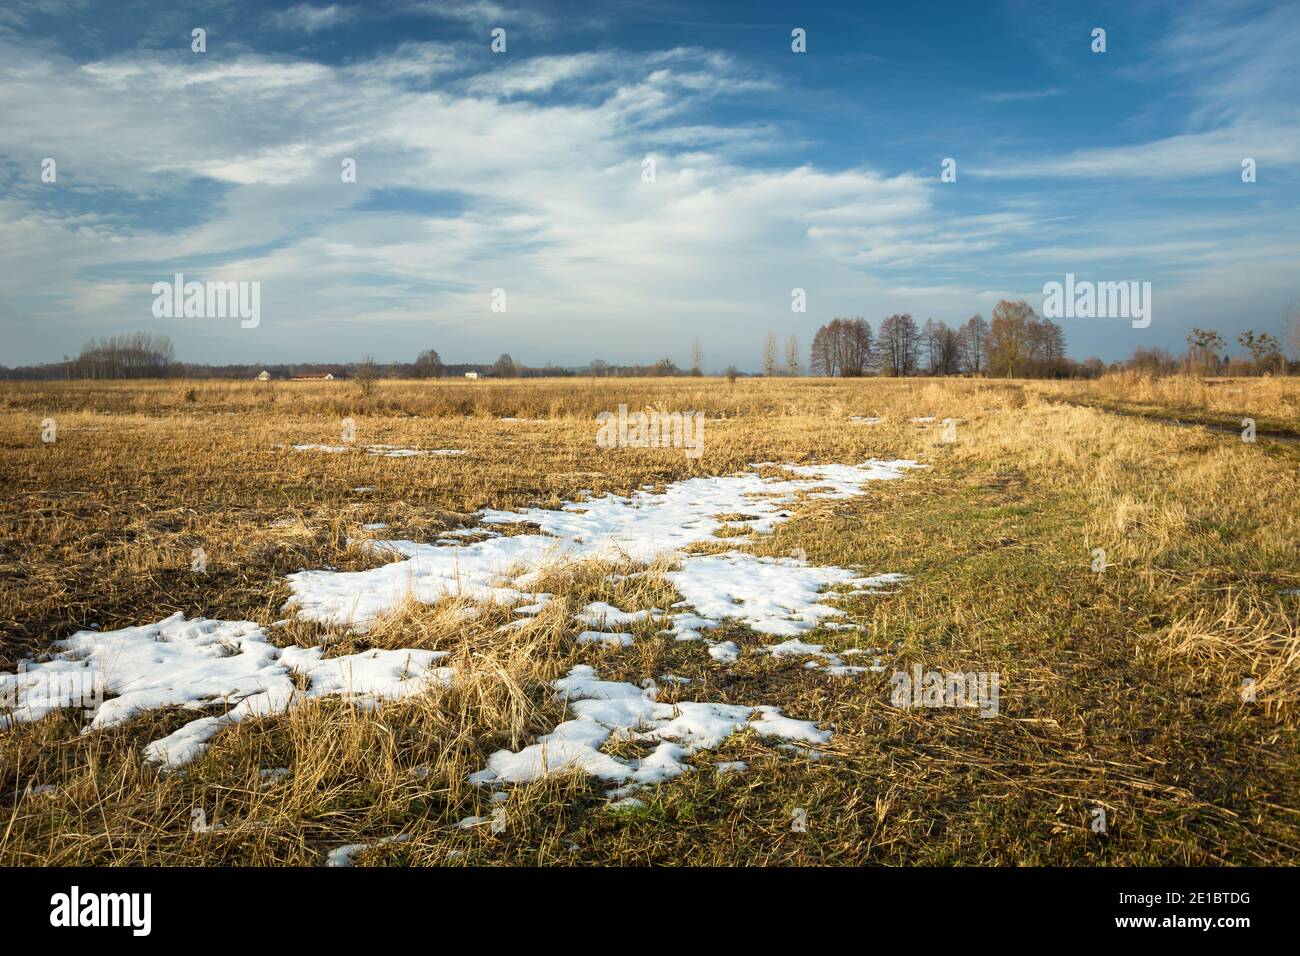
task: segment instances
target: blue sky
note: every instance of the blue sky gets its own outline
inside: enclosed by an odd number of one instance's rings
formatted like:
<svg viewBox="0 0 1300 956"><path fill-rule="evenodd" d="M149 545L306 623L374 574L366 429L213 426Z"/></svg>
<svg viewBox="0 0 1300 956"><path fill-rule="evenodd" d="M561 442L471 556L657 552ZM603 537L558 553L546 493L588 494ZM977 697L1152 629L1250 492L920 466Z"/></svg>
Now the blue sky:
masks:
<svg viewBox="0 0 1300 956"><path fill-rule="evenodd" d="M817 326L840 314L879 319L899 310L956 323L1008 296L1041 306L1043 283L1064 278L1151 281L1154 319L1146 330L1117 319L1063 320L1072 356L1126 357L1136 345L1180 349L1191 325L1281 332L1285 308L1300 297L1300 4L1239 2L1007 3L528 3L392 0L369 3L82 3L77 0L6 0L0 25L0 365L56 360L91 337L141 330L170 334L182 359L215 362L406 360L432 346L448 361L489 361L504 350L528 364L675 360L688 363L692 338L702 340L707 368L756 368L767 331L808 344ZM189 279L261 282L262 318L256 329L229 319L154 319L151 286L178 271ZM791 289L806 289L807 313L791 312ZM207 30L207 53L191 52L193 28ZM793 28L807 30L807 53L791 52ZM1256 159L1257 182L1242 183L1242 158ZM506 53L491 52L491 30L506 29ZM342 159L356 159L357 182L341 182ZM940 182L942 160L957 160L957 181ZM57 182L41 182L43 158L56 159ZM1091 52L1093 28L1106 29L1106 53ZM494 288L506 290L506 312L491 311ZM655 182L642 181L644 158L655 159Z"/></svg>

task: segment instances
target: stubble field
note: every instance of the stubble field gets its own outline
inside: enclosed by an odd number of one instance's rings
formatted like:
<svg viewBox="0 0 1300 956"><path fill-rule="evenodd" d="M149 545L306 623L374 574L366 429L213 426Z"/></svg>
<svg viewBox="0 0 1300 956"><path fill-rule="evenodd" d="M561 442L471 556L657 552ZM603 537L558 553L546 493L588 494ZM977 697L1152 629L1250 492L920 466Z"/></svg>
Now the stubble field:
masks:
<svg viewBox="0 0 1300 956"><path fill-rule="evenodd" d="M1300 850L1300 496L1300 381L1267 379L1214 382L1113 377L1097 382L691 379L383 382L365 399L354 383L10 383L0 389L0 673L9 674L9 729L0 729L0 864L579 865L604 864L1288 864ZM619 408L704 412L704 450L597 447L595 415ZM82 706L23 716L24 699L52 669L87 665L104 674L119 717L93 729ZM892 680L915 669L997 675L997 707L894 706ZM178 623L143 635L112 633L179 615L213 623L206 645ZM162 637L189 655L140 668ZM398 660L380 686L362 685L367 662ZM239 721L227 717L243 699L263 701ZM1241 418L1257 420L1257 441L1241 441ZM248 660L236 680L219 668Z"/></svg>

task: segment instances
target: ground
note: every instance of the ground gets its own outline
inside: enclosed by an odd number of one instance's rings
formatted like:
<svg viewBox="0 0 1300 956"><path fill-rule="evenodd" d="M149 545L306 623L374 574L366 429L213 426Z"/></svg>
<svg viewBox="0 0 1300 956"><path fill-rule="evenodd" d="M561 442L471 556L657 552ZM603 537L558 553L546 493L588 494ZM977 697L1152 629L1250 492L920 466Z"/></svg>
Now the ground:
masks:
<svg viewBox="0 0 1300 956"><path fill-rule="evenodd" d="M221 708L153 707L91 733L79 708L0 729L0 864L318 864L350 858L355 865L578 864L1279 864L1300 852L1300 741L1297 734L1300 590L1300 381L1120 378L1091 382L691 379L384 382L367 398L350 382L7 383L0 390L0 673L48 662L70 636L184 618L255 622L271 647L322 648L325 661L376 648L444 651L451 679L375 708L325 695L282 713L223 726L197 758L174 770L144 758L146 746ZM581 643L579 613L593 603L687 613L669 576L679 559L611 555L539 568L528 590L555 595L520 628L511 605L407 601L365 629L285 611L295 572L381 568L397 556L366 547L367 538L434 543L451 530L481 528L481 510L548 509L738 472L790 480L782 465L856 464L907 459L925 465L840 498L799 491L767 534L749 535L742 511L690 554L732 550L797 565L906 575L904 582L825 597L839 611L797 636L866 669L838 675L815 653L762 653L785 639L730 620L688 642L665 633L662 618L603 628L632 635L628 646ZM827 738L798 745L750 725L684 758L691 769L612 803L610 782L581 772L555 773L503 788L470 782L501 751L519 753L577 713L553 684L584 664L603 682L657 683L657 701L774 706ZM705 412L705 450L597 447L595 415L619 407ZM913 669L998 674L997 714L966 708L893 706L890 679ZM632 765L648 744L614 735L600 751ZM374 449L461 450L463 455L369 453ZM723 640L738 645L735 661L708 653ZM536 526L497 525L503 536L537 533ZM1257 421L1256 441L1240 438L1245 417Z"/></svg>

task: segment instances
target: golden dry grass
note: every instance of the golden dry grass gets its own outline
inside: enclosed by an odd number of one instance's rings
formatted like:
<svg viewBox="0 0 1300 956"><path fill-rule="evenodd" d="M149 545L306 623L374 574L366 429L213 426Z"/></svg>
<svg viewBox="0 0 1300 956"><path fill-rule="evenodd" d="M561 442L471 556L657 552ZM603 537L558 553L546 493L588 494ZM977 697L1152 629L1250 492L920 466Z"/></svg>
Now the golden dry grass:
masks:
<svg viewBox="0 0 1300 956"><path fill-rule="evenodd" d="M887 673L835 680L790 660L746 654L729 667L641 625L635 647L616 651L576 645L572 613L595 599L626 608L665 607L677 598L658 572L611 583L607 566L554 567L543 586L558 596L531 627L502 636L509 609L489 607L471 621L454 602L405 606L363 637L331 631L331 655L375 646L447 649L458 675L453 688L368 713L331 700L226 730L184 774L160 774L141 762L139 749L193 715L150 713L119 729L79 737L80 715L60 714L0 735L0 863L317 864L332 847L408 836L359 853L357 863L676 863L699 864L1020 863L1210 864L1291 862L1300 848L1297 607L1300 584L1300 473L1296 445L1109 414L1098 406L1170 416L1242 414L1295 429L1298 388L1294 379L1215 383L904 381L656 379L384 383L365 401L346 383L35 383L0 389L0 641L0 670L79 628L149 623L174 612L271 624L284 618L285 574L303 568L372 566L384 560L348 543L367 522L387 522L386 536L428 540L485 508L554 507L586 488L598 494L740 469L755 461L827 462L916 457L933 467L848 501L809 501L753 551L911 575L900 591L842 602L859 635L820 629L807 639L832 647L879 646L885 666L999 671L1001 714L891 708ZM486 794L465 780L498 747L520 748L563 717L545 686L575 663L594 663L603 678L636 682L670 672L694 681L660 698L779 704L788 715L835 726L821 761L777 751L747 732L694 759L701 770L643 792L644 808L611 812L594 781L562 776L510 791L507 833L454 828L461 817L491 813ZM697 460L669 450L596 448L593 415L621 404L706 412L706 453ZM391 458L290 452L294 442L338 443L341 418L355 418L358 443L468 450L464 457ZM299 620L271 630L277 643L315 644L325 629ZM956 445L910 417L961 418ZM727 624L718 633L748 648L771 640ZM193 834L190 815L199 806L222 830ZM1091 833L1089 812L1106 807L1110 832ZM744 759L745 774L715 774L711 763ZM209 574L190 573L190 551L206 550ZM40 421L56 418L58 442L41 443ZM794 807L808 812L808 833L790 831ZM1107 550L1108 570L1089 570L1095 547ZM1255 679L1255 701L1242 700L1242 679ZM853 426L852 415L884 418L879 426ZM279 766L290 773L268 783L259 772Z"/></svg>

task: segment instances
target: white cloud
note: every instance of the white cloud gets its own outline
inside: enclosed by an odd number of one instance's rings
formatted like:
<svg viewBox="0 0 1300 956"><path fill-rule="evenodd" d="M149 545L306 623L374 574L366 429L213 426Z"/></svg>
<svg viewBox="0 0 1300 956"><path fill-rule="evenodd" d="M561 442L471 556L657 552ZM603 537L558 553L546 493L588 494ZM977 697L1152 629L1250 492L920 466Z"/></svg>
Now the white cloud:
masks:
<svg viewBox="0 0 1300 956"><path fill-rule="evenodd" d="M354 19L358 12L356 7L345 7L334 4L323 6L314 6L307 3L303 3L271 14L269 19L272 24L280 29L305 31L310 34L337 27Z"/></svg>
<svg viewBox="0 0 1300 956"><path fill-rule="evenodd" d="M1215 255L1211 228L1188 229L1196 210L1156 217L1167 229L1139 229L1093 210L1087 223L1065 218L1054 198L1028 198L977 176L1163 180L1202 174L1236 175L1241 155L1253 155L1265 170L1300 156L1297 134L1263 109L1234 116L1231 124L1122 147L1095 147L962 165L963 184L940 186L937 176L887 171L867 160L842 169L805 159L819 154L781 119L729 121L720 104L764 102L778 84L728 53L690 48L645 52L619 50L492 60L478 41L411 42L339 65L250 52L209 59L138 50L85 64L0 37L0 157L16 171L17 185L0 203L0 291L22 317L44 316L38 359L75 350L86 335L145 328L172 333L183 356L198 342L214 357L344 358L367 351L409 353L416 329L451 360L493 356L507 346L523 360L684 358L696 334L710 354L739 360L746 342L756 354L767 329L804 338L835 313L878 317L897 311L960 320L1022 284L1031 294L1057 262L1130 257L1207 269L1225 292L1181 299L1162 290L1162 302L1187 301L1189 316L1250 280L1272 290L1285 272L1281 256L1259 256L1282 228L1261 214L1257 240ZM263 323L252 337L224 327L148 326L148 283L173 270L263 283ZM488 2L455 6L452 19L467 23L511 13ZM93 212L55 214L54 190L73 190ZM58 157L60 185L42 186L32 155ZM792 315L789 295L796 285L809 291L809 314ZM489 312L489 291L508 290L509 312ZM358 183L341 182L340 159L357 159ZM656 182L640 179L645 156L657 160Z"/></svg>

